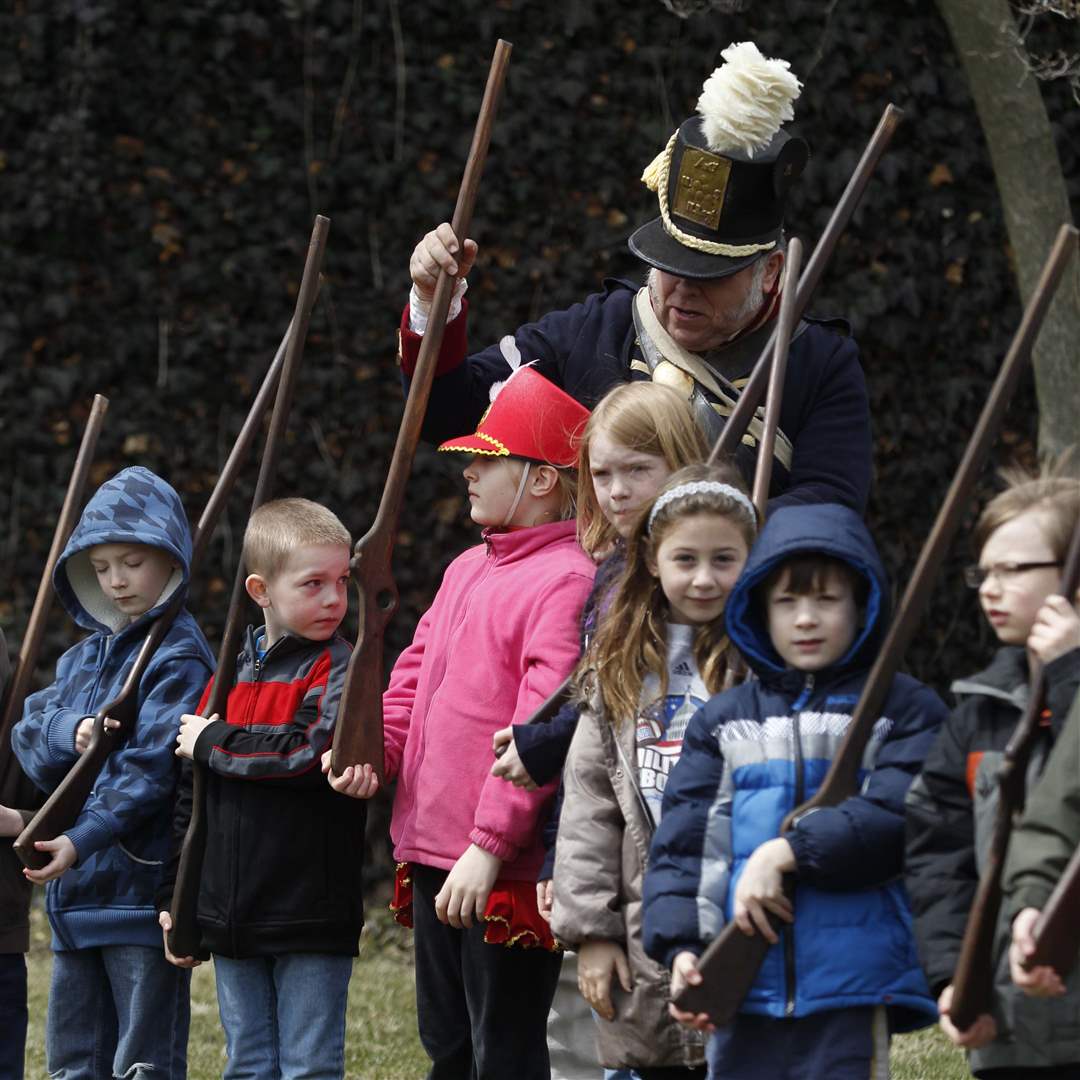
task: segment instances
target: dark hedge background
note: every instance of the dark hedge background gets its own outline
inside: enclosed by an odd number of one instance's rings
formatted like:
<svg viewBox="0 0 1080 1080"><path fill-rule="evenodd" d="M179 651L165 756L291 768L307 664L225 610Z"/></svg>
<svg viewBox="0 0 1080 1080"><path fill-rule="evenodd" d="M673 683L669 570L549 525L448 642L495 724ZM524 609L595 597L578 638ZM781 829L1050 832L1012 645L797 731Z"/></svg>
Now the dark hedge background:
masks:
<svg viewBox="0 0 1080 1080"><path fill-rule="evenodd" d="M869 517L887 562L901 584L911 568L1020 314L993 177L963 76L934 4L902 0L850 5L813 0L760 3L746 15L675 19L657 2L478 0L289 0L132 3L128 0L13 0L0 16L0 398L3 402L0 491L0 622L14 645L21 636L92 394L112 398L93 480L136 462L161 472L179 488L194 520L290 317L314 213L331 217L327 281L313 323L277 493L302 493L332 505L357 535L374 516L402 405L393 352L411 248L421 234L451 212L495 38L503 35L516 45L473 228L483 250L471 283L473 342L486 343L527 319L580 298L607 275L639 273L624 244L630 230L655 212L639 174L686 113L728 42L752 37L766 54L784 56L805 84L795 128L811 142L813 157L792 205L790 230L813 243L886 103L895 101L908 115L823 283L812 310L852 319L873 399L877 485ZM395 567L403 604L388 638L388 663L407 641L447 562L472 540L456 466L423 449L417 461ZM982 661L991 641L956 571L969 554L958 544L908 666L938 687ZM219 629L254 473L253 465L235 496L191 605L213 641ZM1075 199L1080 112L1062 87L1044 91ZM1014 404L999 450L1030 458L1037 425L1030 382ZM71 638L71 627L55 615L39 676Z"/></svg>

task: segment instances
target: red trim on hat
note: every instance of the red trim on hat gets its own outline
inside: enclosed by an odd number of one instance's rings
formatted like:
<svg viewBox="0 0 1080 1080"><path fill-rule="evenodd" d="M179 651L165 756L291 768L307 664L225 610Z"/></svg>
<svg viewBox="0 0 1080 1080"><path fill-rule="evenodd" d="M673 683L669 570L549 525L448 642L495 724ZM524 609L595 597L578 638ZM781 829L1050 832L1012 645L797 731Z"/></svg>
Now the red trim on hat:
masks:
<svg viewBox="0 0 1080 1080"><path fill-rule="evenodd" d="M447 441L438 447L438 452L453 451L460 451L491 456L509 456L510 452L503 444L491 436L479 431L473 435Z"/></svg>

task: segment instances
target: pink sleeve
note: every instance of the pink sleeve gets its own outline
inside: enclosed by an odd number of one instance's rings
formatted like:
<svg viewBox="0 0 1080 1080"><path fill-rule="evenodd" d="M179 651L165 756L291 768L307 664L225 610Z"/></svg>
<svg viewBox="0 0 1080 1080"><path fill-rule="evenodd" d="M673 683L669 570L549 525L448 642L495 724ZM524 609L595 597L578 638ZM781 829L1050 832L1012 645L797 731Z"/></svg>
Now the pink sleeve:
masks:
<svg viewBox="0 0 1080 1080"><path fill-rule="evenodd" d="M519 687L512 722L516 724L525 722L570 673L580 654L579 627L580 613L592 586L591 575L572 570L537 598L522 646L524 677ZM558 785L558 778L536 791L526 791L488 774L481 791L469 840L505 861L514 859L521 849L534 843L540 812Z"/></svg>
<svg viewBox="0 0 1080 1080"><path fill-rule="evenodd" d="M385 776L388 781L396 776L400 768L407 738L420 674L424 658L426 641L430 625L432 607L419 620L411 644L399 656L391 673L389 684L383 695L384 760Z"/></svg>

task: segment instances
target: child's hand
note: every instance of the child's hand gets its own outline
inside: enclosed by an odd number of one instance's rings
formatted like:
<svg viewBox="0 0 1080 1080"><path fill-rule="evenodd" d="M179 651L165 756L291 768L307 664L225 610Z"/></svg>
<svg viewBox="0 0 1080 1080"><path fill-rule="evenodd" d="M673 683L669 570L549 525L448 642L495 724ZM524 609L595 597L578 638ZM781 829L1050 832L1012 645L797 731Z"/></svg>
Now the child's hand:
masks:
<svg viewBox="0 0 1080 1080"><path fill-rule="evenodd" d="M35 850L53 853L50 861L39 870L24 868L24 877L36 884L42 884L59 877L76 862L78 856L75 846L65 833L53 839L45 841L35 841Z"/></svg>
<svg viewBox="0 0 1080 1080"><path fill-rule="evenodd" d="M379 780L371 764L348 766L341 775L331 772L332 749L328 749L321 757L321 770L327 777L329 783L334 791L355 798L368 799L374 796L379 789Z"/></svg>
<svg viewBox="0 0 1080 1080"><path fill-rule="evenodd" d="M174 753L178 756L193 760L195 744L199 736L206 727L220 719L216 713L209 718L190 714L182 714L180 726L176 741L178 745Z"/></svg>
<svg viewBox="0 0 1080 1080"><path fill-rule="evenodd" d="M1035 949L1033 930L1040 913L1037 908L1025 908L1019 912L1012 924L1012 942L1009 949L1009 967L1013 983L1033 997L1062 996L1065 992L1065 984L1054 968L1048 965L1039 965L1028 969L1025 965Z"/></svg>
<svg viewBox="0 0 1080 1080"><path fill-rule="evenodd" d="M768 919L769 911L791 924L794 920L793 906L783 889L783 873L796 870L796 862L790 844L782 837L768 841L757 848L747 862L735 891L734 918L741 931L749 936L758 931L773 945L779 940Z"/></svg>
<svg viewBox="0 0 1080 1080"><path fill-rule="evenodd" d="M158 921L163 933L163 944L165 956L169 963L181 968L192 968L200 965L202 961L194 957L177 957L172 954L168 945L168 933L172 928L171 917L169 911L160 911Z"/></svg>
<svg viewBox="0 0 1080 1080"><path fill-rule="evenodd" d="M509 726L496 732L493 737L493 751L497 759L491 769L491 775L502 778L515 786L528 790L537 790L537 785L530 776L521 761L513 736L513 727Z"/></svg>
<svg viewBox="0 0 1080 1080"><path fill-rule="evenodd" d="M550 923L553 907L553 879L537 881L536 892L538 912L543 919Z"/></svg>
<svg viewBox="0 0 1080 1080"><path fill-rule="evenodd" d="M672 968L670 991L673 999L688 985L699 986L703 980L697 965L697 957L691 951L685 951L676 955ZM681 1024L702 1031L712 1032L716 1029L706 1013L694 1013L681 1010L671 1001L668 1007L670 1015Z"/></svg>
<svg viewBox="0 0 1080 1080"><path fill-rule="evenodd" d="M997 1035L996 1022L990 1014L980 1014L968 1028L962 1032L954 1026L949 1016L953 991L951 983L942 992L938 999L939 1017L939 1026L954 1045L967 1049L976 1049L992 1041Z"/></svg>
<svg viewBox="0 0 1080 1080"><path fill-rule="evenodd" d="M578 960L578 986L583 997L602 1019L609 1021L615 1020L615 1011L610 995L612 972L617 973L620 984L625 991L630 992L633 984L625 950L618 942L604 940L586 941L579 949Z"/></svg>
<svg viewBox="0 0 1080 1080"><path fill-rule="evenodd" d="M468 928L482 919L491 890L497 878L502 860L475 844L471 844L456 862L435 899L435 908L438 919L457 929Z"/></svg>
<svg viewBox="0 0 1080 1080"><path fill-rule="evenodd" d="M1036 615L1027 643L1028 649L1045 665L1074 649L1080 648L1080 617L1070 603L1062 595L1049 595Z"/></svg>
<svg viewBox="0 0 1080 1080"><path fill-rule="evenodd" d="M93 733L95 721L95 716L87 716L77 726L75 734L75 750L81 756L88 749ZM105 730L115 730L121 726L119 721L107 717L104 722Z"/></svg>

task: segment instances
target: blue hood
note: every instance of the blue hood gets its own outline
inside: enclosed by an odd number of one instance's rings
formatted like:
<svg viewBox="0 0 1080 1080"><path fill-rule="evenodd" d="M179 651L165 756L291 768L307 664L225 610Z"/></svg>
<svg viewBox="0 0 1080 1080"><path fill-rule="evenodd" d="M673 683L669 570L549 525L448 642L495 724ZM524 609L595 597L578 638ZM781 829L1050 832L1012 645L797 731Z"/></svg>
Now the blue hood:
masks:
<svg viewBox="0 0 1080 1080"><path fill-rule="evenodd" d="M116 632L128 624L127 618L111 604L103 594L89 560L88 549L103 543L140 543L164 550L179 564L154 608L143 615L142 619L154 617L177 588L186 588L189 579L192 544L189 523L178 494L171 485L146 468L136 466L125 469L99 487L88 503L54 570L53 585L66 610L80 626L106 634Z"/></svg>
<svg viewBox="0 0 1080 1080"><path fill-rule="evenodd" d="M772 645L760 605L754 602L754 591L779 563L797 554L822 553L845 561L866 579L869 585L864 624L847 653L830 669L833 673L869 666L875 657L889 620L889 593L886 575L875 545L861 517L851 509L835 504L815 504L780 508L771 515L751 551L747 562L726 603L725 620L729 637L759 677L765 679L785 672L785 663Z"/></svg>

